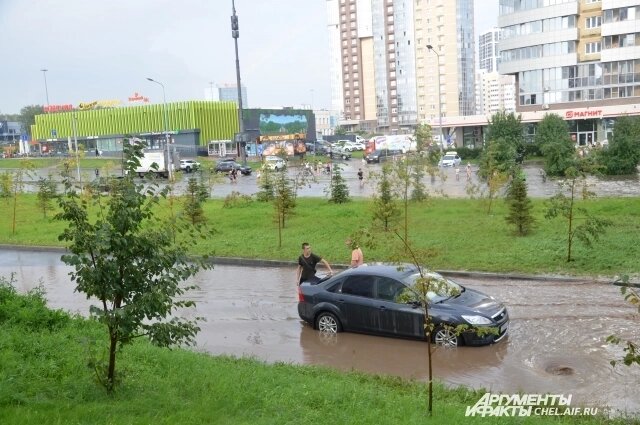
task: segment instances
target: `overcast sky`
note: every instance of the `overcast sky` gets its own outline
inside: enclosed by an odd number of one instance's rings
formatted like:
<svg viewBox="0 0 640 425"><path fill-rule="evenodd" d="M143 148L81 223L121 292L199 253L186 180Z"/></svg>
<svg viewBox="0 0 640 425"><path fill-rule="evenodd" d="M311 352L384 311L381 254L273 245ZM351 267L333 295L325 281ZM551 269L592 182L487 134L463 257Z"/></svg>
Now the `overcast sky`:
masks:
<svg viewBox="0 0 640 425"><path fill-rule="evenodd" d="M230 35L231 0L0 0L0 54L3 59L0 68L0 113L17 113L24 105L47 104L42 68L46 70L50 104L76 104L96 100L119 99L124 102L136 92L148 97L151 102L162 102L162 89L144 78L151 77L165 84L167 101L202 100L211 81L217 84L235 83L235 61L233 40ZM314 108L330 107L326 0L235 0L240 23L239 47L242 82L246 86L249 107L290 106L313 103ZM496 24L498 0L475 0L476 35Z"/></svg>

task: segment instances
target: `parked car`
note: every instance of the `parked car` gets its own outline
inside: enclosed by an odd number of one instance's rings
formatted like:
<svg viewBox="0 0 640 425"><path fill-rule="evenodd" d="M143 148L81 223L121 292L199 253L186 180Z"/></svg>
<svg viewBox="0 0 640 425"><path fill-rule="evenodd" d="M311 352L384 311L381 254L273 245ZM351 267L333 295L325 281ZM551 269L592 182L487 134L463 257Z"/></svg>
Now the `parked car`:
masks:
<svg viewBox="0 0 640 425"><path fill-rule="evenodd" d="M277 171L281 171L285 169L287 165L286 166L286 161L282 158L278 156L269 155L271 156L266 156L264 160L265 167L269 169L270 170Z"/></svg>
<svg viewBox="0 0 640 425"><path fill-rule="evenodd" d="M252 168L248 166L244 166L238 163L233 160L221 160L217 162L217 163L214 169L215 172L225 172L227 173L234 169L238 170L242 175L250 175L252 172Z"/></svg>
<svg viewBox="0 0 640 425"><path fill-rule="evenodd" d="M200 168L201 164L198 162L192 159L181 159L180 162L180 169L188 173L189 173L196 170Z"/></svg>
<svg viewBox="0 0 640 425"><path fill-rule="evenodd" d="M363 144L364 143L347 141L343 146L342 148L346 151L362 151L365 149L365 145Z"/></svg>
<svg viewBox="0 0 640 425"><path fill-rule="evenodd" d="M378 163L383 162L397 156L402 155L402 151L397 149L382 149L378 150L375 150L365 156L365 159L368 164L373 163Z"/></svg>
<svg viewBox="0 0 640 425"><path fill-rule="evenodd" d="M334 158L340 158L344 160L349 160L351 157L351 152L338 145L339 146L332 147L329 151L328 156L333 159Z"/></svg>
<svg viewBox="0 0 640 425"><path fill-rule="evenodd" d="M444 156L440 159L439 165L443 167L451 167L458 166L461 162L461 157L459 156L458 155L456 151L447 151Z"/></svg>
<svg viewBox="0 0 640 425"><path fill-rule="evenodd" d="M417 266L407 264L400 268L396 265L366 265L347 270L314 284L303 282L298 288L298 312L300 317L320 331L333 333L348 331L412 338L425 339L424 320L423 312L411 287L420 276ZM502 303L487 295L466 287L435 273L430 273L429 277L441 280L447 289L430 292L429 315L435 327L431 335L433 342L447 346L470 345L483 345L499 342L508 334L509 316L506 308ZM471 328L458 335L449 328L464 324L474 328L487 327L496 328L498 333L478 333Z"/></svg>
<svg viewBox="0 0 640 425"><path fill-rule="evenodd" d="M316 141L315 143L311 142L309 142L305 144L307 151L307 153L318 155L326 155L328 154L330 145L327 143L323 141Z"/></svg>

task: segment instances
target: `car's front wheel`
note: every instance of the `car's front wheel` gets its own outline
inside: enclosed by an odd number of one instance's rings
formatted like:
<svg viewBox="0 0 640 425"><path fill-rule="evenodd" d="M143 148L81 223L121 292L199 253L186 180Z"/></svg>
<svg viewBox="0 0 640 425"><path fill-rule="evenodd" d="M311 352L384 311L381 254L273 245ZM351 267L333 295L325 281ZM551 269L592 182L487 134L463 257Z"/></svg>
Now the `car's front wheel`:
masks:
<svg viewBox="0 0 640 425"><path fill-rule="evenodd" d="M342 331L342 327L339 320L333 313L327 312L323 312L318 315L316 322L316 327L319 331L324 332L335 334Z"/></svg>
<svg viewBox="0 0 640 425"><path fill-rule="evenodd" d="M447 347L457 347L460 343L460 337L451 329L442 325L437 327L432 334L432 341L437 345L441 345Z"/></svg>

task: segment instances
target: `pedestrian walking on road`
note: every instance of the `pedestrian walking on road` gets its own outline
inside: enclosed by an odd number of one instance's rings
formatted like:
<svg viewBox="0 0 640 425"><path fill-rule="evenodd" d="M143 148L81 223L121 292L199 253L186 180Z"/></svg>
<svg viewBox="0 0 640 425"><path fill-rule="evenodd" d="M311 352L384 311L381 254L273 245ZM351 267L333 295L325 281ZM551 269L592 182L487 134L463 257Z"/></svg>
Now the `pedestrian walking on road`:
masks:
<svg viewBox="0 0 640 425"><path fill-rule="evenodd" d="M466 170L466 174L467 182L470 182L471 180L472 175L471 164L469 163L467 163Z"/></svg>
<svg viewBox="0 0 640 425"><path fill-rule="evenodd" d="M302 245L302 253L298 259L298 265L296 279L296 283L298 286L303 282L307 281L312 283L316 283L321 279L316 276L316 265L321 262L328 270L329 275L333 274L330 264L326 260L319 256L312 253L310 244L305 241Z"/></svg>
<svg viewBox="0 0 640 425"><path fill-rule="evenodd" d="M361 168L359 168L357 175L358 177L360 189L361 188L364 186L364 182L363 177L364 179L364 174Z"/></svg>

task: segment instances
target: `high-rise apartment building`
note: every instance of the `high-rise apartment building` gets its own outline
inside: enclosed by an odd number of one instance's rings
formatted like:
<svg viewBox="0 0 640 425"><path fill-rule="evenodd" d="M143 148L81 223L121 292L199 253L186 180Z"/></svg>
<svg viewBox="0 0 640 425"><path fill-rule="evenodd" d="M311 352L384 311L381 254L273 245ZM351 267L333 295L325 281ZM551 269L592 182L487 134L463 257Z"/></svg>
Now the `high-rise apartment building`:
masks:
<svg viewBox="0 0 640 425"><path fill-rule="evenodd" d="M472 0L415 0L416 63L418 118L419 123L428 122L438 124L438 109L444 117L473 115L475 111L474 81L475 77L474 13ZM427 45L433 48L428 50Z"/></svg>
<svg viewBox="0 0 640 425"><path fill-rule="evenodd" d="M500 53L498 47L501 33L499 28L494 28L479 35L478 39L479 67L480 72L476 75L476 114L492 115L501 111L511 112L515 111L515 78L510 75L502 75L498 74L498 66Z"/></svg>
<svg viewBox="0 0 640 425"><path fill-rule="evenodd" d="M611 128L609 119L624 113L638 103L640 95L640 1L624 0L500 0L499 26L503 32L499 47L501 52L500 73L515 75L517 82L518 91L517 110L524 112L560 110L569 122L571 131L579 145L606 139Z"/></svg>
<svg viewBox="0 0 640 425"><path fill-rule="evenodd" d="M342 112L340 124L352 128L393 132L411 128L421 122L430 122L436 118L439 108L443 115L470 115L474 113L474 65L473 0L327 0L332 95L332 108ZM431 43L442 61L438 67L436 54L425 47ZM435 95L439 88L440 99Z"/></svg>
<svg viewBox="0 0 640 425"><path fill-rule="evenodd" d="M238 102L238 92L236 84L225 84L218 87L218 97L219 101L229 101ZM243 108L248 108L247 97L247 90L244 84L241 88L241 94L242 98Z"/></svg>
<svg viewBox="0 0 640 425"><path fill-rule="evenodd" d="M479 95L476 100L479 104L479 109L478 114L482 114L490 116L498 112L516 112L515 104L516 100L514 77L509 75L501 75L496 72L488 72L481 70L476 77L479 88Z"/></svg>
<svg viewBox="0 0 640 425"><path fill-rule="evenodd" d="M487 71L488 72L498 72L499 54L498 45L500 38L500 28L493 28L479 35L478 42L479 68Z"/></svg>

